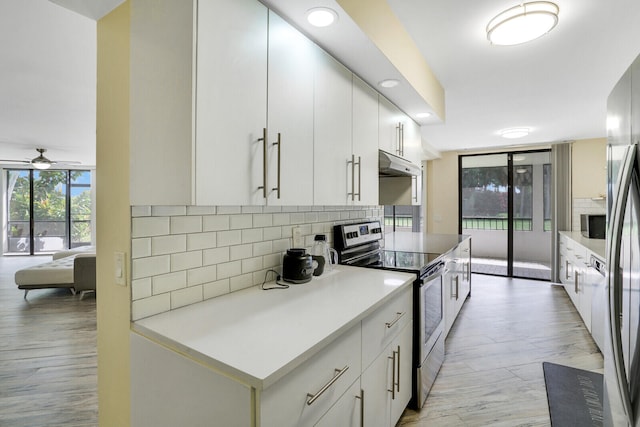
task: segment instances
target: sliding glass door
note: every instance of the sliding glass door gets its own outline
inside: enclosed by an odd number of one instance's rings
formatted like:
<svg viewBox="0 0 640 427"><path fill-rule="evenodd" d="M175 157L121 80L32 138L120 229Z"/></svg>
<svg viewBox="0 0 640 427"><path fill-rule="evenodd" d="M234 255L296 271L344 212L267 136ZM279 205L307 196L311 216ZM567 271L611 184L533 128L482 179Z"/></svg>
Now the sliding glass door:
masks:
<svg viewBox="0 0 640 427"><path fill-rule="evenodd" d="M513 270L512 276L544 280L551 280L551 176L550 151L536 152L514 153L512 158L513 180L513 204L512 215L514 223L512 256Z"/></svg>
<svg viewBox="0 0 640 427"><path fill-rule="evenodd" d="M6 180L7 184L7 253L28 254L49 253L78 246L91 244L91 180L89 171L50 170L7 170Z"/></svg>
<svg viewBox="0 0 640 427"><path fill-rule="evenodd" d="M460 233L472 236L473 271L479 273L549 280L551 259L550 154L548 150L539 151L460 156Z"/></svg>

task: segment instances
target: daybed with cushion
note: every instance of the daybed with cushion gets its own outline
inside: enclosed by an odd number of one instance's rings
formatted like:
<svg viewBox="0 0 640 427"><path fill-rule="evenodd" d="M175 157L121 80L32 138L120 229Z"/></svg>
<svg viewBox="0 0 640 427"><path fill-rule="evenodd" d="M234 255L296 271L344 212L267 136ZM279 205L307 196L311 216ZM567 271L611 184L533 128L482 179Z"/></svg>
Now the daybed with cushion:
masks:
<svg viewBox="0 0 640 427"><path fill-rule="evenodd" d="M80 292L83 299L85 293L96 290L96 256L92 253L76 253L76 254L56 259L52 261L20 270L15 273L15 281L19 289L25 290L24 298L26 298L29 291L35 289L58 288L69 288L72 293Z"/></svg>

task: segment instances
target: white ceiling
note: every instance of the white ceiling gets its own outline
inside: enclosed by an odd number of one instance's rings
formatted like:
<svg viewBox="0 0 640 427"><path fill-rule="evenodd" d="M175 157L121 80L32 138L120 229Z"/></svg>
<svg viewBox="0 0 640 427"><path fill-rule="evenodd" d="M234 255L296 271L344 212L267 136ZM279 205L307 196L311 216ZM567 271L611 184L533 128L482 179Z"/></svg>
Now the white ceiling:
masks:
<svg viewBox="0 0 640 427"><path fill-rule="evenodd" d="M423 140L439 151L463 150L520 145L547 144L560 141L605 137L606 98L616 82L640 51L640 0L555 0L560 9L559 23L553 31L534 41L516 46L493 46L487 42L485 28L489 20L505 9L521 3L517 0L387 0L411 36L445 89L446 121L442 123L435 119L421 120ZM348 16L344 20L342 14L334 29L314 29L304 22L304 12L314 5L332 7L342 13L335 0L262 0L287 16L296 25L368 81L375 83L389 76L384 58L373 61L361 53L367 49L346 50L363 36L356 30L342 28L352 23ZM417 106L416 94L397 94L377 88L411 115L428 105ZM527 127L532 130L529 136L515 140L507 140L498 135L499 130L511 127Z"/></svg>
<svg viewBox="0 0 640 427"><path fill-rule="evenodd" d="M444 123L435 117L421 120L423 139L439 151L540 144L605 136L606 97L617 80L640 51L640 0L557 0L560 10L559 24L552 32L530 43L509 47L490 46L485 37L485 24L499 12L520 2L515 0L388 0L445 89L446 119ZM80 161L85 165L95 165L96 22L45 0L1 0L0 8L0 159L36 157L36 147L46 148L49 159ZM337 26L321 30L309 28L304 22L304 13L310 6L327 5L341 11L335 0L263 0L373 85L387 77L398 77L404 84L393 90L378 89L412 116L429 107L347 16L341 16ZM516 140L505 140L496 133L506 127L529 127L532 131L528 137Z"/></svg>
<svg viewBox="0 0 640 427"><path fill-rule="evenodd" d="M45 155L51 160L81 161L84 166L95 165L96 101L96 22L45 0L1 0L0 5L0 119L0 159L32 159L38 155L35 148L47 148Z"/></svg>

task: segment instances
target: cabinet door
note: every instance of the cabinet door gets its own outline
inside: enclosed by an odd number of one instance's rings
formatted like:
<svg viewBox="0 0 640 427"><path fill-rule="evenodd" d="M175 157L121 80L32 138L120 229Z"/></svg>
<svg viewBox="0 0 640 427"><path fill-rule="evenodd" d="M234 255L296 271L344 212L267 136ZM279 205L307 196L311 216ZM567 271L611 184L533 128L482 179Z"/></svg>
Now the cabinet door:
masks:
<svg viewBox="0 0 640 427"><path fill-rule="evenodd" d="M587 272L587 266L583 265L577 277L578 281L578 289L579 293L578 297L579 301L579 312L588 331L591 332L592 307L593 288L589 281L589 276Z"/></svg>
<svg viewBox="0 0 640 427"><path fill-rule="evenodd" d="M359 196L354 197L353 204L370 205L378 205L379 182L378 173L378 93L355 75L353 75L353 139L352 143L353 151L356 161L359 157L359 165L354 168L356 174L354 181Z"/></svg>
<svg viewBox="0 0 640 427"><path fill-rule="evenodd" d="M381 95L379 95L379 149L381 149L395 155L400 155L399 138L399 131L398 126L404 116L397 107Z"/></svg>
<svg viewBox="0 0 640 427"><path fill-rule="evenodd" d="M192 194L193 106L193 82L195 61L193 49L196 29L192 2L179 2L168 0L133 1L131 5L130 72L130 126L129 165L121 165L123 169L129 168L130 192L130 205L189 205L193 203Z"/></svg>
<svg viewBox="0 0 640 427"><path fill-rule="evenodd" d="M361 375L361 386L364 392L364 425L368 427L388 427L390 424L390 417L391 387L393 364L392 356L390 350L391 346L388 346Z"/></svg>
<svg viewBox="0 0 640 427"><path fill-rule="evenodd" d="M396 425L408 403L411 397L412 387L412 352L413 322L409 322L395 339L386 348L363 373L361 377L361 384L364 396L364 426L381 426L388 427Z"/></svg>
<svg viewBox="0 0 640 427"><path fill-rule="evenodd" d="M334 405L315 425L317 427L334 427L338 426L349 427L359 427L363 425L361 421L363 414L362 408L363 402L363 394L360 385L360 381L356 381Z"/></svg>
<svg viewBox="0 0 640 427"><path fill-rule="evenodd" d="M313 170L314 180L314 205L343 205L347 203L347 194L351 188L351 182L347 182L347 177L352 175L347 173L351 168L352 138L351 120L352 110L352 73L324 51L320 51L317 63L314 85L315 89L314 102L314 135L313 154L314 166Z"/></svg>
<svg viewBox="0 0 640 427"><path fill-rule="evenodd" d="M395 399L391 400L390 426L395 426L408 404L411 397L412 389L412 375L413 371L412 362L412 352L413 322L410 322L404 329L392 345L392 350L394 349L398 352L397 371L396 375L397 379L396 392Z"/></svg>
<svg viewBox="0 0 640 427"><path fill-rule="evenodd" d="M264 185L263 172L263 147L260 139L266 126L267 111L267 29L268 9L258 2L200 0L198 5L197 45L196 127L194 160L195 166L195 189L196 203L204 205L250 205L263 204L265 200L259 187Z"/></svg>
<svg viewBox="0 0 640 427"><path fill-rule="evenodd" d="M414 121L405 115L402 120L403 126L403 131L401 136L403 140L403 157L416 164L421 164L422 158L422 142L420 126Z"/></svg>
<svg viewBox="0 0 640 427"><path fill-rule="evenodd" d="M268 205L313 205L313 122L314 72L319 48L303 35L276 14L270 11L269 16L268 115ZM222 17L234 25L235 21Z"/></svg>
<svg viewBox="0 0 640 427"><path fill-rule="evenodd" d="M444 295L444 309L445 331L445 335L448 334L456 318L456 288L455 284L458 276L455 270L457 266L455 261L448 261L446 268L448 271L443 275Z"/></svg>

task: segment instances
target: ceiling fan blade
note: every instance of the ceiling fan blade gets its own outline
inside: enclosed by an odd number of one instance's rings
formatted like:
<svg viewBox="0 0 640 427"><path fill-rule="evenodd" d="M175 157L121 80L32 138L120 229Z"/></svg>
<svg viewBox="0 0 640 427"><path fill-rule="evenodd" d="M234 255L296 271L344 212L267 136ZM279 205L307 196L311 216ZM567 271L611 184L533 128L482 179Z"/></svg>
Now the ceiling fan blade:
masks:
<svg viewBox="0 0 640 427"><path fill-rule="evenodd" d="M32 162L28 160L4 159L0 159L0 163L15 163L28 164Z"/></svg>
<svg viewBox="0 0 640 427"><path fill-rule="evenodd" d="M82 164L82 162L78 161L71 161L59 160L57 161L51 161L52 164Z"/></svg>

